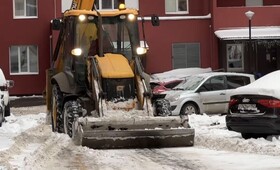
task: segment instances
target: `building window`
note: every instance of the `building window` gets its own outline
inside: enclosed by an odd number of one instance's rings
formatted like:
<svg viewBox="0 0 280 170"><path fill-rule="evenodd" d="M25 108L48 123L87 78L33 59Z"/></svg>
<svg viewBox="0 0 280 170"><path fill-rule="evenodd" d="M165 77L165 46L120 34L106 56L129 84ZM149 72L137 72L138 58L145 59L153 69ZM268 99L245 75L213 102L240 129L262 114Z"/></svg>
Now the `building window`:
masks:
<svg viewBox="0 0 280 170"><path fill-rule="evenodd" d="M117 0L96 0L95 3L97 9L101 10L105 10L118 9L119 1Z"/></svg>
<svg viewBox="0 0 280 170"><path fill-rule="evenodd" d="M34 45L29 45L31 46L11 46L10 49L10 73L13 74L37 74L38 72L38 47Z"/></svg>
<svg viewBox="0 0 280 170"><path fill-rule="evenodd" d="M198 43L176 43L172 44L172 55L173 69L181 68L200 67L200 44Z"/></svg>
<svg viewBox="0 0 280 170"><path fill-rule="evenodd" d="M187 14L189 13L189 9L188 0L165 0L165 10L166 14Z"/></svg>
<svg viewBox="0 0 280 170"><path fill-rule="evenodd" d="M246 0L246 6L263 6L263 0Z"/></svg>
<svg viewBox="0 0 280 170"><path fill-rule="evenodd" d="M13 1L14 7L14 18L33 18L37 17L37 0L15 0Z"/></svg>
<svg viewBox="0 0 280 170"><path fill-rule="evenodd" d="M227 56L227 71L244 71L244 61L243 52L243 48L242 44L227 44L226 48Z"/></svg>

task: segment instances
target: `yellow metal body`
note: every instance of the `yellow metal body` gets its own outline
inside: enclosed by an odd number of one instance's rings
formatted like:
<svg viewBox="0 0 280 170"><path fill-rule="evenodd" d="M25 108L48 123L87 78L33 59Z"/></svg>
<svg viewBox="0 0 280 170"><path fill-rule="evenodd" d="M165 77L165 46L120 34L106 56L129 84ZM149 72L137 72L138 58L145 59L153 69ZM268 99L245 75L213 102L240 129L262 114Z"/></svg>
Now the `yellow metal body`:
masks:
<svg viewBox="0 0 280 170"><path fill-rule="evenodd" d="M73 0L72 3L72 7L70 8L74 9L89 10L91 10L95 1L96 0Z"/></svg>
<svg viewBox="0 0 280 170"><path fill-rule="evenodd" d="M99 11L100 15L103 16L108 17L113 16L111 17L116 16L124 14L131 14L138 15L138 12L136 10L132 9L126 9L124 10L120 10L104 11ZM98 16L97 11L87 10L69 10L64 13L64 16L71 16L88 15L93 15Z"/></svg>
<svg viewBox="0 0 280 170"><path fill-rule="evenodd" d="M133 78L134 76L134 74L130 66L128 61L123 55L119 54L106 53L103 57L96 56L95 58L97 59L99 67L99 70L103 78Z"/></svg>

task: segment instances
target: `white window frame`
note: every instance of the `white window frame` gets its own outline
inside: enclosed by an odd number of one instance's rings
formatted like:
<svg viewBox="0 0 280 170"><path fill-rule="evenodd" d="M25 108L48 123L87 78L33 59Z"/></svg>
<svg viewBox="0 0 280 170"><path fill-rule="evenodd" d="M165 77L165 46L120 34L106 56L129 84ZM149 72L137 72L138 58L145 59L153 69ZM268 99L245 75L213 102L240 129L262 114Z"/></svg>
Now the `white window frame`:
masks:
<svg viewBox="0 0 280 170"><path fill-rule="evenodd" d="M27 10L26 12L26 5L27 7L26 2L28 0L24 0L24 15L18 16L16 16L16 5L15 1L17 0L13 0L13 18L16 19L29 19L38 18L38 0L36 0L36 16L27 16L26 14Z"/></svg>
<svg viewBox="0 0 280 170"><path fill-rule="evenodd" d="M10 75L26 75L35 74L39 74L39 63L38 50L38 46L36 45L12 45L9 50L9 56ZM37 65L35 67L37 68L36 71L32 72L30 71L31 63L29 48L30 47L32 47L30 46L36 47L37 59ZM12 64L11 51L11 47L17 47L17 56L18 68L18 72L12 72ZM20 53L21 55L20 47L27 47L27 52L26 57L27 55L27 62L26 60L27 66L27 71L21 71L21 57Z"/></svg>
<svg viewBox="0 0 280 170"><path fill-rule="evenodd" d="M263 0L246 0L245 2L247 7L259 6L263 6Z"/></svg>
<svg viewBox="0 0 280 170"><path fill-rule="evenodd" d="M185 0L186 2L187 7L186 11L180 11L179 8L179 0L165 0L165 13L168 14L189 14L189 0ZM176 7L175 11L170 12L168 11L167 10L168 6L169 7L168 3L173 3L171 2L175 3L175 7Z"/></svg>
<svg viewBox="0 0 280 170"><path fill-rule="evenodd" d="M226 44L226 48L227 64L227 71L244 71L244 48L243 44L239 43L241 44ZM241 62L241 66L239 67L230 67L230 64L233 64L237 62ZM238 52L238 53L236 52L237 50ZM238 57L233 57L236 56Z"/></svg>

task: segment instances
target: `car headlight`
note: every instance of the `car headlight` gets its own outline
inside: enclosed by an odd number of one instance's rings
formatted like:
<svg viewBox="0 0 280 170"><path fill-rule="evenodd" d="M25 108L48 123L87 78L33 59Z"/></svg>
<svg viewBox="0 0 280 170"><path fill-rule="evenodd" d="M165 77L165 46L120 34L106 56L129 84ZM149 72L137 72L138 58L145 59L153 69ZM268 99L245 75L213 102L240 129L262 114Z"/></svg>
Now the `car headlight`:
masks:
<svg viewBox="0 0 280 170"><path fill-rule="evenodd" d="M181 95L170 95L166 96L166 99L170 101L170 102L174 102L178 100L179 100L180 96Z"/></svg>

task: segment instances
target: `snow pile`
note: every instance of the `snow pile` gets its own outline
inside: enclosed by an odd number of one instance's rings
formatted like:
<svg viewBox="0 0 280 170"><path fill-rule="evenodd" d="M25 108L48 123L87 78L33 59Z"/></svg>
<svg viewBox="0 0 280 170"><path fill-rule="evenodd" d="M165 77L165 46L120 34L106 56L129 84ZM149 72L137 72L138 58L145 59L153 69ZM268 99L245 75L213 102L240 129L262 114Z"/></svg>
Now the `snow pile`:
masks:
<svg viewBox="0 0 280 170"><path fill-rule="evenodd" d="M6 142L6 144L0 143L0 169L82 169L86 169L90 168L97 169L121 169L128 170L132 168L136 170L147 169L147 170L158 169L192 169L205 170L240 169L247 170L256 169L279 168L278 164L280 152L280 140L279 136L271 136L266 139L251 139L247 140L243 139L239 133L228 131L225 122L225 116L215 115L189 115L190 125L195 129L195 145L191 147L147 149L94 150L84 147L74 145L68 135L51 132L51 126L45 124L46 114L41 112L46 108L41 106L41 111L36 107L30 107L29 111L34 112L37 110L37 114L29 114L27 111L24 115L23 110L29 110L27 108L12 108L12 114L3 125L0 129L0 142Z"/></svg>
<svg viewBox="0 0 280 170"><path fill-rule="evenodd" d="M263 154L267 155L278 156L280 153L280 136L270 136L266 139L262 138L254 139L250 139L246 140L241 137L241 134L233 131L229 131L226 127L225 116L221 116L217 115L209 116L205 114L201 115L190 115L190 123L193 129L195 127L195 145L201 147L208 148L216 150L221 150L248 153Z"/></svg>

